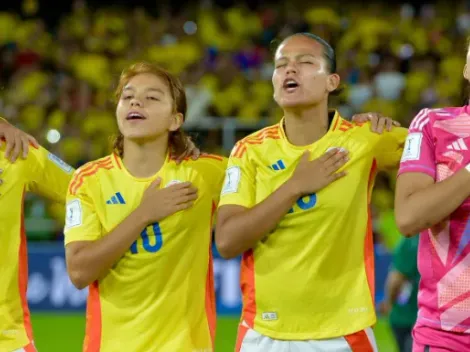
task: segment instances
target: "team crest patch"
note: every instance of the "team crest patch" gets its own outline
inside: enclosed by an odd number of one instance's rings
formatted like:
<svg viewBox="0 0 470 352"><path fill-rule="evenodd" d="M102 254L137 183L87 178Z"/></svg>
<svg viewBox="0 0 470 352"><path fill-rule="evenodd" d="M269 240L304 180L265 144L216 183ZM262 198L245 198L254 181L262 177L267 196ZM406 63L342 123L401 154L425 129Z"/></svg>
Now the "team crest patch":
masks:
<svg viewBox="0 0 470 352"><path fill-rule="evenodd" d="M170 183L169 181L165 187L168 187L175 184L183 183L183 181L177 180L171 180Z"/></svg>
<svg viewBox="0 0 470 352"><path fill-rule="evenodd" d="M332 147L328 148L326 152L329 152L331 150L337 150L337 152L346 152L346 149L341 147Z"/></svg>
<svg viewBox="0 0 470 352"><path fill-rule="evenodd" d="M82 210L81 203L79 199L75 199L67 203L66 207L66 211L65 228L68 229L74 227L80 226L82 223Z"/></svg>
<svg viewBox="0 0 470 352"><path fill-rule="evenodd" d="M239 188L241 177L241 171L239 166L232 166L228 168L227 168L223 187L221 193L221 195L229 194L233 193L237 193Z"/></svg>

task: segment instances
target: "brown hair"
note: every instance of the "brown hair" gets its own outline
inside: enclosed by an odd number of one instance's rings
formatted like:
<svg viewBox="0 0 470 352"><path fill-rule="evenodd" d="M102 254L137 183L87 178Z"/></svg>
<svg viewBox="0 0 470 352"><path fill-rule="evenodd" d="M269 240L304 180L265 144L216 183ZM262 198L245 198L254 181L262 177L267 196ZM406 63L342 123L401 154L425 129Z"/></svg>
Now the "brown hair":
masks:
<svg viewBox="0 0 470 352"><path fill-rule="evenodd" d="M138 62L125 69L121 74L118 85L115 91L115 98L116 104L119 100L125 85L134 77L140 74L152 74L163 80L169 89L173 102L173 107L174 113L181 113L184 120L187 110L187 102L184 87L179 79L158 65L146 62ZM173 156L179 156L187 149L188 136L179 128L178 130L169 132L169 141L170 151ZM120 132L116 137L113 144L113 150L122 158L124 154L124 137Z"/></svg>

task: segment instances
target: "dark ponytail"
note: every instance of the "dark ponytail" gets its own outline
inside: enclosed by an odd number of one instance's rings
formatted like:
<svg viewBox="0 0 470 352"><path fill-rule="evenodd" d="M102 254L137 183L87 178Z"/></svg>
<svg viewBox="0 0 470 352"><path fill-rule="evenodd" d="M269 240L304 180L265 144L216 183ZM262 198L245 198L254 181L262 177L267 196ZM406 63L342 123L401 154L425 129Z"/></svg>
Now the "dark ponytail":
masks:
<svg viewBox="0 0 470 352"><path fill-rule="evenodd" d="M121 158L123 157L124 153L124 136L119 132L117 136L115 138L113 142L113 151Z"/></svg>
<svg viewBox="0 0 470 352"><path fill-rule="evenodd" d="M181 128L177 130L170 132L169 137L169 142L170 152L173 157L177 157L181 155L186 151L188 144L188 140L189 138L184 131Z"/></svg>

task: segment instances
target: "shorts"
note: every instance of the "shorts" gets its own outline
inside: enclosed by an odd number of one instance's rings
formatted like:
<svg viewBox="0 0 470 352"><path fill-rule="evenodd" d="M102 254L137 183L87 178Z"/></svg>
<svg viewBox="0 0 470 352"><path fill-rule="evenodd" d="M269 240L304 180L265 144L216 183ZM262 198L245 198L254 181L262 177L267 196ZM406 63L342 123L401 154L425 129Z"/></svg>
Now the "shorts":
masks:
<svg viewBox="0 0 470 352"><path fill-rule="evenodd" d="M419 322L418 321L413 330L413 352L459 352L470 351L470 334L446 331L425 325Z"/></svg>
<svg viewBox="0 0 470 352"><path fill-rule="evenodd" d="M392 331L395 337L398 346L398 350L401 352L412 352L413 341L412 334L412 327L402 327L391 325Z"/></svg>
<svg viewBox="0 0 470 352"><path fill-rule="evenodd" d="M239 327L236 347L234 352L315 352L320 351L343 352L376 352L378 351L373 331L369 328L347 336L329 339L319 340L292 341L290 340L277 340L263 335L248 327L245 323L241 323Z"/></svg>
<svg viewBox="0 0 470 352"><path fill-rule="evenodd" d="M34 342L31 343L24 347L23 348L17 349L11 352L37 352L37 350L34 344Z"/></svg>

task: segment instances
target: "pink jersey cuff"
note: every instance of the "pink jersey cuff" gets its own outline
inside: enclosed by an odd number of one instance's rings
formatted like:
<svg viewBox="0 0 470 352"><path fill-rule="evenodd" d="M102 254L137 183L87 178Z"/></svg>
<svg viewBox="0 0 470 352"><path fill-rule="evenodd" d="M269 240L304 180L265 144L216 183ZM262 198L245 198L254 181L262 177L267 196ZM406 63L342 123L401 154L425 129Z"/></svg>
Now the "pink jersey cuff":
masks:
<svg viewBox="0 0 470 352"><path fill-rule="evenodd" d="M422 165L418 165L414 164L416 165L402 165L399 170L397 174L397 178L400 174L414 172L424 173L430 176L435 180L436 170L427 166Z"/></svg>

